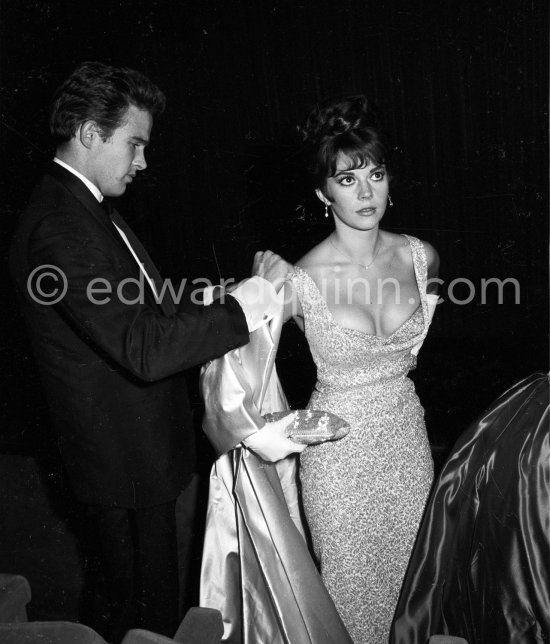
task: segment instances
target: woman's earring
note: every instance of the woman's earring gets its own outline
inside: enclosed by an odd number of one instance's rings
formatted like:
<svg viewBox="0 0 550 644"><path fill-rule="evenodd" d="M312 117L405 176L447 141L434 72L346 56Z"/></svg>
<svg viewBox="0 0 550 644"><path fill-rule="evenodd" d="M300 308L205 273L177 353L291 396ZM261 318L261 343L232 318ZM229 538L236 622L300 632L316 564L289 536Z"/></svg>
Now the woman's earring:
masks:
<svg viewBox="0 0 550 644"><path fill-rule="evenodd" d="M393 202L390 195L388 193L388 203L390 207L393 206Z"/></svg>
<svg viewBox="0 0 550 644"><path fill-rule="evenodd" d="M325 202L325 218L328 218L329 217L328 208L328 203Z"/></svg>

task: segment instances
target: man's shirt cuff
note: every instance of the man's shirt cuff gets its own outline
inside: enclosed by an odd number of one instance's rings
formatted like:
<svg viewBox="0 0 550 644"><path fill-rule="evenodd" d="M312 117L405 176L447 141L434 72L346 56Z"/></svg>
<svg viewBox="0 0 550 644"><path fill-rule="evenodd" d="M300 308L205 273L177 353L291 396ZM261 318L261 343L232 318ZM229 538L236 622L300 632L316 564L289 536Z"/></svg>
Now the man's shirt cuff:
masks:
<svg viewBox="0 0 550 644"><path fill-rule="evenodd" d="M264 324L268 323L277 313L280 309L281 305L280 297L271 283L258 275L246 280L230 293L240 304L244 312L249 332L252 332ZM282 294L285 289L281 289Z"/></svg>

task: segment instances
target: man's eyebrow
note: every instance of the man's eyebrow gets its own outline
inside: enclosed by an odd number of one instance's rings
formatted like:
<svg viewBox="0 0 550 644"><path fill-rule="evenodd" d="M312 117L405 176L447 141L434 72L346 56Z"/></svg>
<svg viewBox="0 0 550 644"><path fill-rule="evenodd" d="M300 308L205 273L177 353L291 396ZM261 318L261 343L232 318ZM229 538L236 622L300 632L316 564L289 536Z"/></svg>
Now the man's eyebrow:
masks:
<svg viewBox="0 0 550 644"><path fill-rule="evenodd" d="M136 136L132 136L131 135L130 140L139 144L145 146L149 144L149 140L148 139L144 139L140 137Z"/></svg>

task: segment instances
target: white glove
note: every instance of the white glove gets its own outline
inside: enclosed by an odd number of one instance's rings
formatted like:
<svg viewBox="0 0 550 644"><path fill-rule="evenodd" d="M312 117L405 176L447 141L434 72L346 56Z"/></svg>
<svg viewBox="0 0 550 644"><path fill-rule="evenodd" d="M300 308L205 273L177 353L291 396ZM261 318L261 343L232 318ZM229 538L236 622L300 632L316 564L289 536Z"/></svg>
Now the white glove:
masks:
<svg viewBox="0 0 550 644"><path fill-rule="evenodd" d="M277 421L267 423L263 428L247 437L243 442L245 446L253 451L264 460L270 462L275 462L288 456L293 453L300 453L305 449L306 445L295 442L288 438L287 429L294 421L294 414L290 413L289 415Z"/></svg>

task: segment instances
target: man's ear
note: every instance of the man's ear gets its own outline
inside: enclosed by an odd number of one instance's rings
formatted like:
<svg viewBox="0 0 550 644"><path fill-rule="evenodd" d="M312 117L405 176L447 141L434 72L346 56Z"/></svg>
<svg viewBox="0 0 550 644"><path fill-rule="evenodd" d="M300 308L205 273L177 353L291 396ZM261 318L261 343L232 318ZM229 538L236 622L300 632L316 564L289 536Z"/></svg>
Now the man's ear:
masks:
<svg viewBox="0 0 550 644"><path fill-rule="evenodd" d="M316 189L315 192L320 201L325 205L330 206L331 202L323 193L321 189Z"/></svg>
<svg viewBox="0 0 550 644"><path fill-rule="evenodd" d="M100 131L95 121L89 120L83 123L80 127L78 134L79 139L81 144L85 147L89 149L97 140L100 136Z"/></svg>

